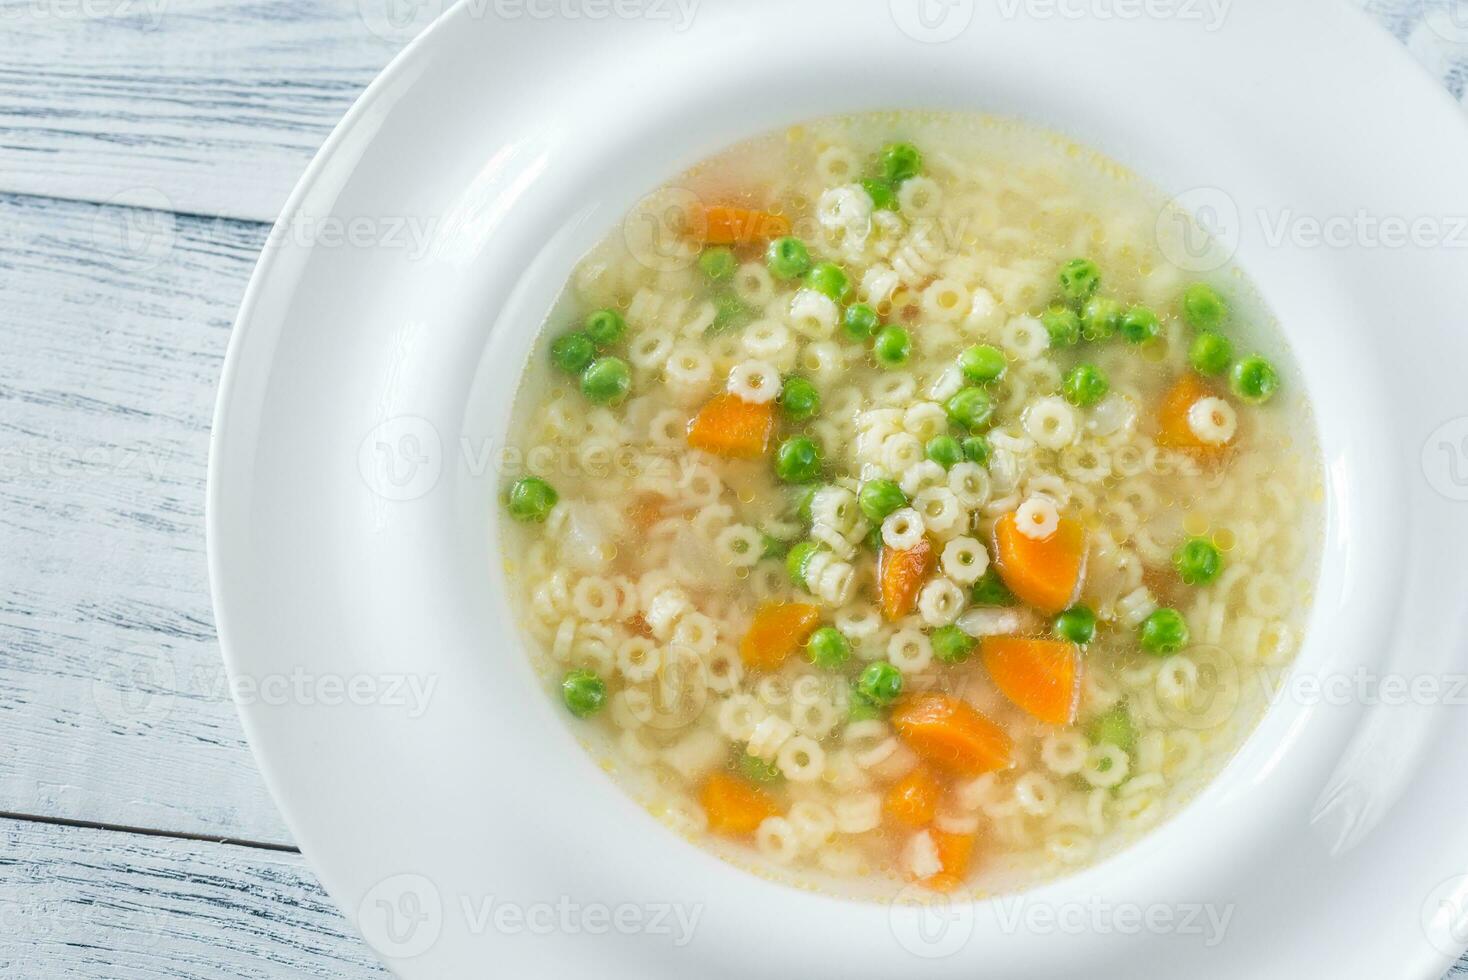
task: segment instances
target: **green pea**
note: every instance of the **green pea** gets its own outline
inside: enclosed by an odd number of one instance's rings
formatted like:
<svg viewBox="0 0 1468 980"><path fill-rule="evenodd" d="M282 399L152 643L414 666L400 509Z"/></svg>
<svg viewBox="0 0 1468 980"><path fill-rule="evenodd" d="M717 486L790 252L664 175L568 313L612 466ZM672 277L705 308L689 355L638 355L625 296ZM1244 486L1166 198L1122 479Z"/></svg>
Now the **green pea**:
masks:
<svg viewBox="0 0 1468 980"><path fill-rule="evenodd" d="M777 449L775 460L776 474L782 480L789 483L812 483L819 477L822 461L822 454L816 443L808 437L800 436L785 439Z"/></svg>
<svg viewBox="0 0 1468 980"><path fill-rule="evenodd" d="M1205 585L1215 581L1223 568L1223 559L1220 550L1209 540L1195 537L1188 540L1181 545L1174 554L1173 563L1184 583L1191 586Z"/></svg>
<svg viewBox="0 0 1468 980"><path fill-rule="evenodd" d="M843 634L831 627L824 627L813 632L806 644L807 657L813 665L826 670L836 670L842 667L849 659L852 653L851 644Z"/></svg>
<svg viewBox="0 0 1468 980"><path fill-rule="evenodd" d="M935 630L931 635L930 640L934 654L941 662L951 664L960 663L968 659L976 645L975 640L955 625L948 625Z"/></svg>
<svg viewBox="0 0 1468 980"><path fill-rule="evenodd" d="M767 248L766 257L767 267L775 278L783 280L792 280L803 276L810 270L812 262L809 252L805 244L797 238L788 236L773 240Z"/></svg>
<svg viewBox="0 0 1468 980"><path fill-rule="evenodd" d="M865 694L854 684L849 691L849 698L848 721L853 722L878 719L882 716L881 707Z"/></svg>
<svg viewBox="0 0 1468 980"><path fill-rule="evenodd" d="M1081 337L1081 321L1079 316L1073 309L1057 306L1049 309L1041 317L1041 321L1049 335L1050 347L1058 349L1076 345Z"/></svg>
<svg viewBox="0 0 1468 980"><path fill-rule="evenodd" d="M731 248L723 246L706 248L701 254L698 262L700 270L710 281L719 282L732 278L738 266L738 262Z"/></svg>
<svg viewBox="0 0 1468 980"><path fill-rule="evenodd" d="M1057 636L1079 645L1089 644L1094 637L1097 621L1094 612L1087 606L1077 605L1059 614L1054 621L1054 631Z"/></svg>
<svg viewBox="0 0 1468 980"><path fill-rule="evenodd" d="M881 328L874 337L873 354L878 363L885 368L894 368L906 363L911 353L911 341L907 329L896 325L888 325Z"/></svg>
<svg viewBox="0 0 1468 980"><path fill-rule="evenodd" d="M1233 359L1233 348L1231 342L1224 335L1211 331L1201 331L1195 338L1190 348L1189 357L1192 367L1200 374L1206 376L1220 375L1227 371Z"/></svg>
<svg viewBox="0 0 1468 980"><path fill-rule="evenodd" d="M1113 298L1096 296L1087 301L1081 313L1081 334L1083 339L1094 342L1108 339L1114 335L1120 327L1124 312L1120 303Z"/></svg>
<svg viewBox="0 0 1468 980"><path fill-rule="evenodd" d="M971 599L974 604L982 606L1012 606L1017 601L996 570L991 567L971 588Z"/></svg>
<svg viewBox="0 0 1468 980"><path fill-rule="evenodd" d="M1075 366L1065 375L1062 388L1064 396L1073 404L1079 407L1088 407L1094 405L1106 396L1109 391L1109 382L1104 373L1093 364L1083 363Z"/></svg>
<svg viewBox="0 0 1468 980"><path fill-rule="evenodd" d="M900 696L903 688L903 678L901 672L891 663L884 661L878 661L868 665L859 676L856 689L875 704L884 706L890 704Z"/></svg>
<svg viewBox="0 0 1468 980"><path fill-rule="evenodd" d="M595 345L589 336L582 332L572 332L559 337L552 343L550 351L552 362L559 369L570 374L579 374L594 360L596 352Z"/></svg>
<svg viewBox="0 0 1468 980"><path fill-rule="evenodd" d="M908 505L908 497L895 482L885 479L872 479L862 484L858 493L858 505L864 516L874 524L879 524L892 513Z"/></svg>
<svg viewBox="0 0 1468 980"><path fill-rule="evenodd" d="M898 199L892 183L883 178L871 178L860 181L861 185L871 198L875 209L882 210L895 211L899 209Z"/></svg>
<svg viewBox="0 0 1468 980"><path fill-rule="evenodd" d="M578 718L585 718L597 712L605 705L607 694L605 682L592 671L582 669L570 671L564 676L561 686L562 699L569 711Z"/></svg>
<svg viewBox="0 0 1468 980"><path fill-rule="evenodd" d="M807 420L819 411L821 403L820 394L812 382L800 376L793 376L785 380L777 402L791 420L799 422Z"/></svg>
<svg viewBox="0 0 1468 980"><path fill-rule="evenodd" d="M1100 270L1093 261L1083 258L1069 260L1062 268L1059 274L1059 285L1062 296L1071 303L1078 305L1082 304L1096 292L1100 284Z"/></svg>
<svg viewBox="0 0 1468 980"><path fill-rule="evenodd" d="M919 150L910 143L898 142L884 147L881 154L881 160L883 177L891 184L896 185L920 173L922 169L923 158Z"/></svg>
<svg viewBox="0 0 1468 980"><path fill-rule="evenodd" d="M1185 291L1183 299L1183 309L1184 317L1191 326L1201 330L1214 330L1221 326L1227 317L1228 309L1226 302L1211 285L1199 282L1192 285Z"/></svg>
<svg viewBox="0 0 1468 980"><path fill-rule="evenodd" d="M752 782L764 784L770 784L782 782L785 776L776 763L763 760L746 752L741 752L737 765L739 773Z"/></svg>
<svg viewBox="0 0 1468 980"><path fill-rule="evenodd" d="M625 399L631 387L631 377L629 365L618 357L606 356L593 361L583 372L581 380L581 390L588 399L598 403L616 405Z"/></svg>
<svg viewBox="0 0 1468 980"><path fill-rule="evenodd" d="M1244 401L1257 405L1267 402L1275 395L1281 383L1277 371L1269 361L1259 355L1253 355L1242 360L1235 364L1230 373L1230 383L1235 394Z"/></svg>
<svg viewBox="0 0 1468 980"><path fill-rule="evenodd" d="M1143 623L1140 630L1140 644L1145 651L1155 655L1163 656L1175 653L1187 645L1190 637L1190 632L1184 618L1177 610L1169 608L1161 608L1152 613Z"/></svg>
<svg viewBox="0 0 1468 980"><path fill-rule="evenodd" d="M807 587L805 576L806 568L810 560L817 552L821 550L819 545L811 541L802 541L793 546L789 551L786 557L786 569L791 582L798 587L803 588Z"/></svg>
<svg viewBox="0 0 1468 980"><path fill-rule="evenodd" d="M944 469L948 469L964 459L963 449L959 441L951 436L941 435L929 440L925 448L927 458L941 465Z"/></svg>
<svg viewBox="0 0 1468 980"><path fill-rule="evenodd" d="M963 351L959 358L959 366L966 379L976 384L988 384L1002 380L1007 370L1007 358L1000 349L991 345L973 345Z"/></svg>
<svg viewBox="0 0 1468 980"><path fill-rule="evenodd" d="M625 334L627 326L624 318L614 310L604 309L590 314L585 321L584 331L599 348L609 348L620 342Z"/></svg>
<svg viewBox="0 0 1468 980"><path fill-rule="evenodd" d="M1088 738L1095 746L1110 745L1129 753L1135 748L1137 733L1126 704L1122 702L1094 719L1088 727Z"/></svg>
<svg viewBox="0 0 1468 980"><path fill-rule="evenodd" d="M810 269L805 278L806 286L827 296L837 303L843 302L851 290L850 279L838 264L824 261Z"/></svg>
<svg viewBox="0 0 1468 980"><path fill-rule="evenodd" d="M961 390L948 399L944 406L949 418L956 424L971 429L981 428L992 418L994 411L993 401L985 390L975 387L969 387Z"/></svg>
<svg viewBox="0 0 1468 980"><path fill-rule="evenodd" d="M796 498L796 515L803 523L808 524L812 523L812 507L815 496L820 487L811 487L801 488Z"/></svg>
<svg viewBox="0 0 1468 980"><path fill-rule="evenodd" d="M506 496L506 504L511 517L520 522L540 522L545 520L558 501L558 492L546 481L538 477L528 476L516 481L508 490Z"/></svg>
<svg viewBox="0 0 1468 980"><path fill-rule="evenodd" d="M1132 308L1125 313L1119 325L1120 334L1133 344L1144 343L1156 337L1160 332L1161 327L1160 320L1154 312L1145 307L1138 306Z"/></svg>
<svg viewBox="0 0 1468 980"><path fill-rule="evenodd" d="M992 453L992 447L987 437L980 435L972 435L962 440L962 447L966 459L982 466L987 466Z"/></svg>
<svg viewBox="0 0 1468 980"><path fill-rule="evenodd" d="M715 335L725 333L743 326L753 319L753 314L732 291L719 291L712 299L715 309L715 318L707 333Z"/></svg>
<svg viewBox="0 0 1468 980"><path fill-rule="evenodd" d="M864 302L850 305L845 311L842 322L843 331L850 340L863 342L871 339L879 327L879 317L874 308Z"/></svg>

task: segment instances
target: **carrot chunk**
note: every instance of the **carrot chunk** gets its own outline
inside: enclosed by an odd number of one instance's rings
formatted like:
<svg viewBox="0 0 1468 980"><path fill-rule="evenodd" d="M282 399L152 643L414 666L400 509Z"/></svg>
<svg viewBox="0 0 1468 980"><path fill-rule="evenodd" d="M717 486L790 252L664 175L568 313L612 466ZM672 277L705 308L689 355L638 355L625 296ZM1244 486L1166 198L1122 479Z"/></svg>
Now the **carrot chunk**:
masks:
<svg viewBox="0 0 1468 980"><path fill-rule="evenodd" d="M1053 725L1064 725L1073 722L1077 698L1079 669L1079 649L1067 642L1008 636L993 636L982 639L981 655L989 675L1001 692L1016 705L1040 721Z"/></svg>
<svg viewBox="0 0 1468 980"><path fill-rule="evenodd" d="M690 446L721 456L733 458L756 458L764 454L769 442L774 422L774 405L770 402L757 404L745 401L731 394L724 393L716 396L706 403L688 427L687 440Z"/></svg>
<svg viewBox="0 0 1468 980"><path fill-rule="evenodd" d="M901 825L918 828L928 825L934 818L942 792L942 786L932 772L926 766L917 766L891 786L885 798L884 807L888 816Z"/></svg>
<svg viewBox="0 0 1468 980"><path fill-rule="evenodd" d="M819 622L820 612L816 606L807 604L770 602L760 606L748 631L741 642L740 653L745 666L751 670L765 671L778 669L808 638Z"/></svg>
<svg viewBox="0 0 1468 980"><path fill-rule="evenodd" d="M705 226L704 240L706 244L729 245L738 245L764 242L788 235L791 229L790 221L783 216L767 212L735 206L716 205L704 208Z"/></svg>
<svg viewBox="0 0 1468 980"><path fill-rule="evenodd" d="M1011 763L1012 741L1003 730L964 701L944 694L928 693L904 699L892 713L891 720L898 733L921 758L945 769L964 775L975 775L1007 768Z"/></svg>
<svg viewBox="0 0 1468 980"><path fill-rule="evenodd" d="M713 773L701 788L700 801L708 817L708 828L711 832L727 836L740 837L753 834L764 820L780 813L778 803L766 793L746 780L727 773Z"/></svg>
<svg viewBox="0 0 1468 980"><path fill-rule="evenodd" d="M1214 392L1196 375L1186 373L1164 396L1158 410L1158 428L1157 443L1161 446L1183 450L1205 461L1217 460L1228 453L1232 444L1213 444L1202 441L1193 431L1189 421L1189 411L1201 399L1214 396Z"/></svg>
<svg viewBox="0 0 1468 980"><path fill-rule="evenodd" d="M929 541L924 537L914 547L903 551L881 548L878 571L880 584L881 605L884 616L890 621L901 619L912 612L921 586L932 569L935 559L934 549Z"/></svg>
<svg viewBox="0 0 1468 980"><path fill-rule="evenodd" d="M1055 532L1043 540L1032 539L1020 531L1016 512L1002 515L996 524L995 535L997 565L1000 576L1012 593L1023 601L1048 614L1057 614L1070 606L1080 590L1086 564L1086 536L1080 524L1068 519L1061 519Z"/></svg>
<svg viewBox="0 0 1468 980"><path fill-rule="evenodd" d="M662 497L649 494L644 494L637 497L628 505L626 513L631 524L639 532L646 532L662 519L664 506L666 501Z"/></svg>
<svg viewBox="0 0 1468 980"><path fill-rule="evenodd" d="M943 870L922 880L921 884L935 891L950 892L956 889L967 876L971 867L976 841L975 834L955 834L933 829L930 833Z"/></svg>

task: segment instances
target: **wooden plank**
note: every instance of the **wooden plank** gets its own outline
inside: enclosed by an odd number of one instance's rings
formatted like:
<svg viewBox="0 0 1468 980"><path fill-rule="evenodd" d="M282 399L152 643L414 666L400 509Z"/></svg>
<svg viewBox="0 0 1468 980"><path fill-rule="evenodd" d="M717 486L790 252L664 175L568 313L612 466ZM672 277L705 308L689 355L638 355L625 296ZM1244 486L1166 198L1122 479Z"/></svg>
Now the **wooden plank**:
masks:
<svg viewBox="0 0 1468 980"><path fill-rule="evenodd" d="M0 190L93 201L141 204L177 212L273 220L312 155L365 86L441 4L404 4L383 0L296 0L290 3L241 3L236 0L0 0Z"/></svg>
<svg viewBox="0 0 1468 980"><path fill-rule="evenodd" d="M0 975L21 980L44 977L48 980L216 980L221 977L272 980L284 977L328 980L387 977L371 952L336 909L297 854L0 819Z"/></svg>
<svg viewBox="0 0 1468 980"><path fill-rule="evenodd" d="M0 723L7 735L0 756L0 810L268 841L290 840L255 770L227 691L212 622L204 545L203 511L209 424L230 325L266 230L263 225L180 217L109 207L0 196L0 510Z"/></svg>

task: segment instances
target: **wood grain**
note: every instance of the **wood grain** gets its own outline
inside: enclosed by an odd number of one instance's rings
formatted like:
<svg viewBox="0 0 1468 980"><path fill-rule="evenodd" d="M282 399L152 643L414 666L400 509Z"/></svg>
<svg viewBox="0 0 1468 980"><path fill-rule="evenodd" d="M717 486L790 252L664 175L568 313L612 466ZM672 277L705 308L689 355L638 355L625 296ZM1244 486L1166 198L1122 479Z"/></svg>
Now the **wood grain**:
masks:
<svg viewBox="0 0 1468 980"><path fill-rule="evenodd" d="M91 980L194 980L296 978L335 980L388 976L316 883L300 856L246 848L59 827L25 821L0 820L0 975L13 980Z"/></svg>
<svg viewBox="0 0 1468 980"><path fill-rule="evenodd" d="M225 0L0 0L0 190L100 202L140 203L173 212L273 220L307 162L356 97L439 4L372 0L293 0L287 3Z"/></svg>
<svg viewBox="0 0 1468 980"><path fill-rule="evenodd" d="M289 840L255 769L227 691L212 622L204 547L203 506L210 417L232 317L267 229L260 225L0 195L0 306L7 326L0 334L0 555L0 718L7 735L0 756L0 810L271 841Z"/></svg>

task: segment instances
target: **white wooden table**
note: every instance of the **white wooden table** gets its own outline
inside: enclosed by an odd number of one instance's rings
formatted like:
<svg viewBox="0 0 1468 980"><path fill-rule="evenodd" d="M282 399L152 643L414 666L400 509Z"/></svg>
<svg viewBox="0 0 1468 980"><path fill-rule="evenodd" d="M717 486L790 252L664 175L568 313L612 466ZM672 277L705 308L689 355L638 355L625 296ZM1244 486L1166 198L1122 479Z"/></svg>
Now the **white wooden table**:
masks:
<svg viewBox="0 0 1468 980"><path fill-rule="evenodd" d="M314 151L360 91L436 8L439 0L0 0L0 749L0 978L351 978L386 975L306 869L257 774L224 684L208 593L202 524L210 411L233 316L270 223ZM1462 100L1468 76L1468 31L1442 30L1450 0L1359 0Z"/></svg>

